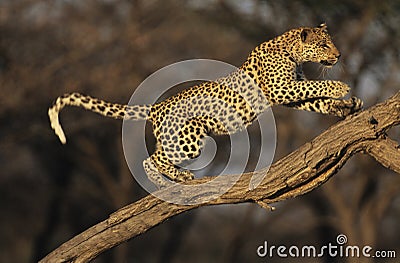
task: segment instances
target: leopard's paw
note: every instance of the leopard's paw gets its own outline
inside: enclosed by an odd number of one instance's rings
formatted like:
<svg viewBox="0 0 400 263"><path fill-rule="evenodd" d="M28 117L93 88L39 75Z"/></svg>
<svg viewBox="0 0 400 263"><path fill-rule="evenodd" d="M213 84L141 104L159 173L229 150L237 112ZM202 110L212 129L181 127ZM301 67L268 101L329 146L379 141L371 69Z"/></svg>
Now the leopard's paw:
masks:
<svg viewBox="0 0 400 263"><path fill-rule="evenodd" d="M337 104L335 106L334 114L339 117L345 117L361 110L363 106L363 104L362 100L354 96L347 100L338 100Z"/></svg>

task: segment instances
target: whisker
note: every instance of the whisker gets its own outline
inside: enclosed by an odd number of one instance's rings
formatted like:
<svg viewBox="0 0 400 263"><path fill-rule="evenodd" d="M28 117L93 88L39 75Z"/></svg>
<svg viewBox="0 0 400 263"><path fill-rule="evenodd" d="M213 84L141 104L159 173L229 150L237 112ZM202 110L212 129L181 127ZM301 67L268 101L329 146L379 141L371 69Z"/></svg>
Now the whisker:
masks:
<svg viewBox="0 0 400 263"><path fill-rule="evenodd" d="M329 71L331 68L332 67L328 67L326 66L320 65L321 73L320 71L319 78L321 78L322 76L323 79L327 77L328 76L329 78Z"/></svg>
<svg viewBox="0 0 400 263"><path fill-rule="evenodd" d="M341 73L344 73L346 71L345 68L346 67L347 67L345 63L343 62L341 62L340 65Z"/></svg>
<svg viewBox="0 0 400 263"><path fill-rule="evenodd" d="M337 64L338 71L339 73L339 75L343 75L345 73L345 69L346 65L344 63L340 62Z"/></svg>
<svg viewBox="0 0 400 263"><path fill-rule="evenodd" d="M324 78L324 71L325 67L324 66L320 64L319 66L319 70L320 72L317 78L319 79Z"/></svg>

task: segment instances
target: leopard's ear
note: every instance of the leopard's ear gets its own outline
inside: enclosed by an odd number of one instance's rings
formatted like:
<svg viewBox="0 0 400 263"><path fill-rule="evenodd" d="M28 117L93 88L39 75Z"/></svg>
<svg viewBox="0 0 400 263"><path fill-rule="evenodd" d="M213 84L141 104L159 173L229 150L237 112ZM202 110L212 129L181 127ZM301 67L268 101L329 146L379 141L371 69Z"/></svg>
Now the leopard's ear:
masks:
<svg viewBox="0 0 400 263"><path fill-rule="evenodd" d="M322 31L327 33L327 25L324 23L322 23L317 27L322 30Z"/></svg>
<svg viewBox="0 0 400 263"><path fill-rule="evenodd" d="M313 32L312 29L308 28L303 28L300 34L300 35L302 42L306 43L307 42L309 41L310 37Z"/></svg>

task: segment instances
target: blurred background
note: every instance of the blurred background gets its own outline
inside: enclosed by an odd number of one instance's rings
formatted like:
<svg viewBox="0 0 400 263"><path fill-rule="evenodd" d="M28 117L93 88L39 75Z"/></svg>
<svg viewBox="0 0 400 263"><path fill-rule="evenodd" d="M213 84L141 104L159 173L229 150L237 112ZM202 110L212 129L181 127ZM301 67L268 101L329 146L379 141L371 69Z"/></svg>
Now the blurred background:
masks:
<svg viewBox="0 0 400 263"><path fill-rule="evenodd" d="M290 1L244 0L240 1L220 0L163 1L159 0L54 0L50 1L28 0L0 0L0 236L0 262L35 262L77 234L106 218L115 210L146 195L130 174L123 155L121 139L122 122L104 118L80 109L68 108L61 117L69 142L63 147L50 128L47 113L48 108L56 97L67 92L81 92L111 101L126 103L137 86L149 75L164 66L187 59L206 58L220 60L239 66L255 46L289 29L300 26L316 26L325 21L337 46L342 53L341 63L325 73L319 65L308 64L305 69L307 77L339 79L351 84L353 94L361 98L368 107L389 97L398 91L400 86L400 0L367 1L363 0ZM336 244L337 234L345 234L352 245L369 245L376 249L397 250L397 259L382 259L378 262L400 262L400 176L376 163L372 158L360 154L355 156L325 185L304 196L276 204L276 212L267 212L254 204L244 204L201 208L175 217L140 236L100 255L94 262L263 262L283 262L281 258L259 258L255 250L266 241L272 245L316 245ZM276 107L274 111L277 128L277 146L275 161L313 138L339 120L334 117ZM311 262L376 262L373 259L334 258L322 257ZM394 128L389 133L393 139L400 140L400 128ZM306 259L285 259L285 262L310 262Z"/></svg>

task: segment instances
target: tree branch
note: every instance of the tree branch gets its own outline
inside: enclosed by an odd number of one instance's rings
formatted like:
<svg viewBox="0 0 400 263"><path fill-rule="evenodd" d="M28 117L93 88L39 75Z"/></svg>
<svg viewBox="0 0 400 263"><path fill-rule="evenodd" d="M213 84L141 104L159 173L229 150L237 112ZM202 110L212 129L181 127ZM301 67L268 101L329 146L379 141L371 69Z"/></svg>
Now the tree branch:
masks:
<svg viewBox="0 0 400 263"><path fill-rule="evenodd" d="M369 143L365 148L366 152L374 158L385 167L394 171L400 174L400 148L399 144L395 141L389 138L384 137L374 141L374 143Z"/></svg>
<svg viewBox="0 0 400 263"><path fill-rule="evenodd" d="M206 203L200 202L211 196L220 187L224 184L229 184L234 176L224 176L226 181L206 187L200 187L196 192L184 193L184 196L189 196L186 202L191 203L197 202L197 205L181 205L168 203L150 195L115 212L110 217L71 239L56 249L39 262L87 262L106 250L143 233L170 218L184 212L201 206L250 202L254 202L267 209L273 209L269 204L304 194L316 188L325 182L340 169L353 154L360 152L369 154L386 167L400 173L400 149L396 142L386 138L386 131L396 125L400 124L400 92L386 101L360 113L350 116L334 125L314 139L273 164L269 170L264 169L256 172L243 174L230 190L216 199ZM167 197L173 197L175 191L184 191L174 186L159 192ZM186 184L201 184L212 180L212 176L191 181ZM260 185L255 188L251 186L253 178L262 178Z"/></svg>

